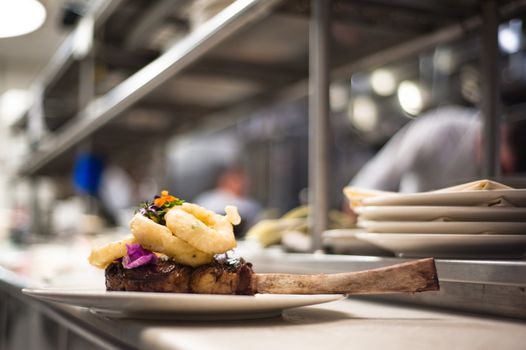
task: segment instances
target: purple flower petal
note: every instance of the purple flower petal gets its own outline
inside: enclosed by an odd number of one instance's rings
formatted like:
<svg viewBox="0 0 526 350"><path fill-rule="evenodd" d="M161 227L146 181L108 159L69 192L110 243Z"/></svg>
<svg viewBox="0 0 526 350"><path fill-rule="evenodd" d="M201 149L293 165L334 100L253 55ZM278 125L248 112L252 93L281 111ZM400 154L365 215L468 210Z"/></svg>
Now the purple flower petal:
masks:
<svg viewBox="0 0 526 350"><path fill-rule="evenodd" d="M123 257L122 261L124 268L129 269L137 268L138 267L149 264L155 264L157 261L157 256L153 252L146 250L139 244L133 243L135 244L126 244L127 250L127 255Z"/></svg>

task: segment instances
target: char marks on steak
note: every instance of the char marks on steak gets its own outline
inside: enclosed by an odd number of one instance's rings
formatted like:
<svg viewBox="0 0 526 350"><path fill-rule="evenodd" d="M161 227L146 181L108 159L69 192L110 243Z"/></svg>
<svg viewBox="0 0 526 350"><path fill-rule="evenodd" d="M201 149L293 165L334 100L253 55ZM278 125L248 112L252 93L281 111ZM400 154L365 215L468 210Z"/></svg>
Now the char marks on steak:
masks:
<svg viewBox="0 0 526 350"><path fill-rule="evenodd" d="M252 264L244 262L241 258L237 264L230 264L223 262L216 262L212 264L202 266L195 269L192 274L190 281L190 289L193 293L208 294L225 294L252 295L256 293L252 279L253 275Z"/></svg>
<svg viewBox="0 0 526 350"><path fill-rule="evenodd" d="M106 284L106 289L110 291L126 291L159 292L186 293L190 292L189 287L191 275L193 270L191 267L179 264L169 260L160 260L155 264L151 264L132 269L125 269L120 261L115 262L109 265L105 270Z"/></svg>
<svg viewBox="0 0 526 350"><path fill-rule="evenodd" d="M106 289L110 291L168 292L175 293L225 294L234 294L251 295L255 294L252 265L241 259L234 260L218 260L213 263L194 268L176 263L171 260L159 260L156 264L146 265L132 269L125 269L120 262L116 261L108 266L105 271L106 283Z"/></svg>

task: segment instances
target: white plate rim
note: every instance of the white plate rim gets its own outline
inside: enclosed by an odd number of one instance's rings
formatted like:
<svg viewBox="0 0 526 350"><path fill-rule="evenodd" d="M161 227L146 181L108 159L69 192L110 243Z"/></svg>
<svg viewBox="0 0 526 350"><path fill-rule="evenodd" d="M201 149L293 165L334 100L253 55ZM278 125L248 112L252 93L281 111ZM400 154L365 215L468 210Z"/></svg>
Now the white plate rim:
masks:
<svg viewBox="0 0 526 350"><path fill-rule="evenodd" d="M436 233L459 234L475 234L473 235L488 234L498 235L507 234L526 234L526 222L500 222L496 221L492 222L458 221L389 221L361 220L357 224L370 232L379 233Z"/></svg>
<svg viewBox="0 0 526 350"><path fill-rule="evenodd" d="M396 206L381 205L377 206L363 206L355 208L356 213L361 217L368 220L385 221L396 221L396 219L384 219L387 217L395 218L397 216L405 218L409 218L413 215L414 220L402 220L405 221L437 221L446 218L450 221L458 220L463 221L471 221L478 218L487 218L489 216L493 218L500 218L508 220L514 218L516 219L524 217L526 222L526 208L522 207L491 207L469 206Z"/></svg>
<svg viewBox="0 0 526 350"><path fill-rule="evenodd" d="M358 237L400 256L413 257L420 257L430 255L435 256L452 258L459 257L463 258L470 257L484 258L491 257L509 257L518 258L523 256L526 252L526 236L522 235L477 235L461 234L457 235L432 233L428 234L424 233L420 234L408 233L358 233ZM507 247L508 252L502 252L503 247ZM464 253L459 253L462 249L466 249ZM515 248L509 252L509 247ZM450 248L454 245L455 249ZM418 243L420 239L422 243ZM483 245L483 249L479 248Z"/></svg>
<svg viewBox="0 0 526 350"><path fill-rule="evenodd" d="M465 202L482 204L479 200L488 201L497 200L503 198L509 200L519 200L519 202L526 202L526 189L503 189L499 190L471 190L452 192L431 192L409 193L396 193L371 197L363 199L363 205L379 206L384 205L431 205L432 202L444 203L450 200L455 201L463 200ZM452 202L451 205L457 204Z"/></svg>
<svg viewBox="0 0 526 350"><path fill-rule="evenodd" d="M345 296L341 294L314 294L310 295L288 294L227 295L179 293L131 292L117 291L108 291L100 289L52 288L25 288L21 291L27 295L48 302L56 302L67 305L85 307L93 310L104 311L108 314L119 312L123 314L138 316L146 314L158 313L160 317L171 313L176 317L178 313L185 316L194 315L248 315L253 314L257 317L263 313L275 314L286 309L319 304L343 299ZM145 306L134 309L127 309L115 301L123 303L138 302ZM154 301L165 304L165 310L160 310L147 303ZM212 308L204 310L201 304L212 301ZM87 303L97 297L100 302L96 305L88 305Z"/></svg>
<svg viewBox="0 0 526 350"><path fill-rule="evenodd" d="M361 239L366 239L370 237L378 238L382 238L386 237L389 239L406 239L422 238L429 239L449 239L490 240L494 241L503 240L512 240L516 241L518 240L526 242L526 235L504 234L500 235L484 234L479 235L465 234L457 234L453 235L448 233L400 233L396 232L388 233L362 232L355 235Z"/></svg>

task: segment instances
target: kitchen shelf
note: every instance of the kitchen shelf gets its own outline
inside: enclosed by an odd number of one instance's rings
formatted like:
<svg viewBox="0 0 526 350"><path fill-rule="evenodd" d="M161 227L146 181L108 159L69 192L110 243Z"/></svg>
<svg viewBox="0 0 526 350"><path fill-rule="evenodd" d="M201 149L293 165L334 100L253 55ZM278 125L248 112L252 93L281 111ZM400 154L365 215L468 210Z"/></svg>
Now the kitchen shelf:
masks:
<svg viewBox="0 0 526 350"><path fill-rule="evenodd" d="M201 119L226 110L232 112L234 108L242 113L288 95L308 95L308 34L311 9L308 1L280 1L242 0L235 3L191 32L165 52L152 60L128 50L115 64L124 64L127 60L136 66L145 65L106 93L87 102L85 107L64 117L37 142L35 150L19 170L23 175L47 175L60 174L70 166L78 145L89 139L96 151L111 153L130 145L130 140L141 140L145 145L170 136L182 125L195 124L194 128L202 126ZM479 6L477 1L419 3L415 2L357 1L333 1L333 22L339 26L350 26L355 34L362 38L359 45L346 46L336 42L331 50L332 61L330 67L334 81L349 76L352 72L375 67L387 62L407 57L437 44L457 39L480 28ZM75 32L66 40L36 84L36 91L48 89L65 77L64 73L76 62L72 59ZM524 1L503 1L499 3L501 20L524 11ZM96 18L118 20L120 1L112 1ZM100 50L105 57L116 57L115 48L108 52L103 46ZM142 128L148 118L152 120L151 128ZM123 38L125 47L136 47ZM97 26L102 27L105 21L97 20ZM164 6L161 0L157 8ZM259 56L254 58L251 50ZM376 20L379 16L386 20Z"/></svg>
<svg viewBox="0 0 526 350"><path fill-rule="evenodd" d="M62 128L52 135L48 135L39 142L37 150L20 170L24 174L35 174L49 163L81 142L105 125L109 124L125 110L164 83L170 78L183 70L195 60L247 25L269 12L271 8L277 4L276 0L265 1L257 0L236 2L191 33L181 41L152 62L144 67L104 95L99 97L92 101Z"/></svg>
<svg viewBox="0 0 526 350"><path fill-rule="evenodd" d="M499 22L525 14L526 0L449 1L385 0L311 0L237 0L216 15L192 29L177 42L156 53L139 43L147 41L142 33L131 28L138 26L151 33L154 23L181 23L180 9L190 2L183 0L175 2L177 12L169 11L171 0L159 0L155 2L134 2L131 15L126 1L109 1L101 15L94 15L94 49L80 61L72 60L74 34L68 39L34 87L36 103L27 115L43 128L27 127L34 147L19 170L20 175L64 177L71 172L76 153L84 149L108 156L119 164L145 166L138 159L142 157L147 160L150 152L178 132L202 129L212 120L231 123L259 108L285 99L309 96L310 107L309 170L309 185L312 194L314 250L321 248L320 235L325 228L329 200L328 147L330 139L328 91L330 81L347 80L353 73L374 68L409 57L436 46L466 37L480 35L484 67L497 67L498 47L495 38ZM483 95L481 108L487 128L484 152L484 177L495 176L498 97L496 87L500 82L495 70L483 69L489 72L482 79ZM43 91L59 84L64 91L76 91L78 98L67 113L54 122L49 119L57 116L45 114L46 97ZM110 83L100 79L96 60L103 60L112 73L125 73ZM483 23L490 24L491 29L480 34ZM114 36L108 35L115 28L121 28Z"/></svg>

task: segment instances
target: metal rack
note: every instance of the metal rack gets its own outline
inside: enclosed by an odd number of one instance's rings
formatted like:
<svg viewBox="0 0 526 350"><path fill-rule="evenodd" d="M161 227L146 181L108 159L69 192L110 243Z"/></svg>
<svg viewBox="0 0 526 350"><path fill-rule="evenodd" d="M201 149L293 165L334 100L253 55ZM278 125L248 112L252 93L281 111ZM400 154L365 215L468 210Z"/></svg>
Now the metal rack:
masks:
<svg viewBox="0 0 526 350"><path fill-rule="evenodd" d="M247 110L289 94L310 95L310 184L315 215L313 219L314 250L321 249L320 234L327 226L329 161L328 144L330 138L328 92L330 80L345 77L358 70L376 67L389 61L404 58L438 44L451 41L482 28L483 64L485 73L482 110L485 118L485 176L496 176L498 157L497 133L499 104L498 97L498 63L497 28L499 22L521 13L526 9L526 1L431 1L423 3L416 1L383 1L379 0L355 1L324 1L238 0L186 36L166 51L151 60L144 60L145 65L101 96L95 97L93 83L93 51L86 53L80 61L75 60L76 30L65 42L33 88L36 101L29 113L27 123L35 149L20 170L22 174L32 176L57 174L70 167L76 148L86 140L90 140L95 148L119 150L117 144L127 144L129 153L137 136L146 140L174 132L175 125L189 116L194 120L218 111ZM227 77L239 77L260 85L253 94L225 102L213 107L197 109L180 103L168 104L165 108L181 111L177 121L169 119L164 130L149 131L126 129L120 122L126 120L127 112L138 105L149 106L148 100L156 96L166 83L183 78L185 74L214 75L218 71ZM45 131L44 91L66 75L65 71L74 63L80 64L78 85L79 95L78 111L69 117L54 131ZM299 54L291 55L293 62L266 65L260 62L236 61L222 51L244 45L253 38L263 44L287 45L287 28L277 20L278 16L299 21L295 33L297 40L293 43ZM334 47L330 37L330 25L336 21L343 23L351 22L357 29L378 40L368 40L359 48ZM101 2L89 12L83 25L95 32L112 16L118 16L124 1ZM264 28L278 21L285 41L279 41L279 35L266 37ZM159 0L157 7L146 13L159 19L167 3ZM405 27L407 31L393 31L382 27L384 22L394 28ZM151 18L141 20L143 26L153 23ZM297 34L310 27L310 34ZM375 37L375 30L383 33ZM383 16L382 21L373 20Z"/></svg>

